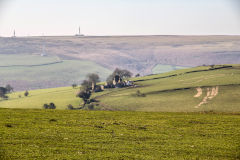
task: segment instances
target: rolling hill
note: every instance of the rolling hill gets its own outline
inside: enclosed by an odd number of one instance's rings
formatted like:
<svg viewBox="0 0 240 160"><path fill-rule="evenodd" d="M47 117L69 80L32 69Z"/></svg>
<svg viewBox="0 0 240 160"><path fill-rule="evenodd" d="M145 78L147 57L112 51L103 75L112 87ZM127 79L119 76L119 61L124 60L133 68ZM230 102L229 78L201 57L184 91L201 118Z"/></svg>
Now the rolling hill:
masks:
<svg viewBox="0 0 240 160"><path fill-rule="evenodd" d="M220 64L240 64L240 36L104 36L100 37L90 36L82 37L66 36L52 37L44 36L42 37L26 37L6 38L0 37L0 85L12 84L16 90L25 90L69 86L72 82L81 83L82 79L86 74L81 71L95 72L99 72L102 80L106 79L108 73L118 67L123 69L127 69L136 74L146 75L166 72L184 67L194 67L203 65ZM25 60L19 64L36 65L27 67L15 66L14 72L12 66L20 63L19 59ZM39 66L39 64L46 64L50 62L64 62L55 64L50 63L48 66ZM44 58L40 57L43 51L48 55ZM39 76L33 75L34 72L40 74ZM6 63L11 66L6 67ZM65 77L69 77L67 81ZM14 80L12 75L15 75Z"/></svg>
<svg viewBox="0 0 240 160"><path fill-rule="evenodd" d="M106 78L111 72L110 70L103 67L91 61L83 60L63 60L56 56L46 56L42 57L39 55L31 55L27 54L17 55L0 55L0 86L5 86L6 84L10 84L15 88L13 89L17 91L38 89L68 86L72 85L74 83L78 84L83 81L88 73L96 73L100 76L102 81L106 79Z"/></svg>
<svg viewBox="0 0 240 160"><path fill-rule="evenodd" d="M136 87L107 89L105 91L93 94L92 97L99 101L95 103L95 110L108 110L131 111L148 111L179 112L200 112L205 111L228 112L240 112L240 106L239 108L240 101L239 97L240 93L240 65L221 65L212 67L208 66L179 70L161 74L142 77L132 79L136 86ZM46 103L54 102L58 109L66 109L67 105L71 104L75 107L77 107L81 104L81 100L75 96L78 88L74 89L70 87L66 87L62 88L57 88L37 90L32 90L29 97L24 97L22 92L16 92L9 95L9 100L0 100L0 108L42 108L43 104ZM137 96L137 91L138 91L146 96ZM18 98L20 94L22 98Z"/></svg>
<svg viewBox="0 0 240 160"><path fill-rule="evenodd" d="M217 66L213 69L207 66L205 67L199 67L191 69L187 69L156 75L135 79L136 87L130 88L116 89L109 93L103 94L96 97L99 103L101 109L105 108L108 110L120 110L143 111L152 111L175 112L192 112L207 111L230 112L239 112L240 110L239 103L240 105L239 94L240 85L239 76L240 71L239 64L235 66ZM137 91L138 91L146 96L136 96Z"/></svg>
<svg viewBox="0 0 240 160"><path fill-rule="evenodd" d="M68 104L78 107L81 102L75 95L79 88L74 88L68 87L34 90L29 91L30 95L24 98L23 92L15 92L9 95L9 100L0 100L0 159L83 159L145 159L149 160L158 159L179 159L240 159L240 154L239 150L240 116L240 98L240 65L219 65L212 67L208 66L184 69L155 75L133 78L136 87L107 89L104 92L94 93L92 97L96 99L95 106L95 111L79 110L65 110ZM57 105L57 110L49 110L41 109L43 104L53 102ZM138 89L143 96L136 96Z"/></svg>

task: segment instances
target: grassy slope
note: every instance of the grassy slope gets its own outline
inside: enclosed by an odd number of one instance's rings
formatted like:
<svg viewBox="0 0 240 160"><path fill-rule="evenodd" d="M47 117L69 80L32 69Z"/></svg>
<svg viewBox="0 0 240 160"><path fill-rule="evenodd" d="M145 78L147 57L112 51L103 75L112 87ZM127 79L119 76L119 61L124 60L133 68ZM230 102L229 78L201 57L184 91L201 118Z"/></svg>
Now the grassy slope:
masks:
<svg viewBox="0 0 240 160"><path fill-rule="evenodd" d="M74 83L80 83L85 77L89 73L98 73L103 81L109 75L111 71L93 62L80 60L63 60L64 62L55 64L41 66L29 67L0 67L0 78L1 76L0 86L2 85L11 84L15 89L20 90L28 90L42 88L51 88L61 86L69 86ZM12 56L10 55L6 56L5 54L4 63L1 62L0 66L3 65L23 65L42 64L49 63L57 61L58 57L44 57L29 55L16 55ZM35 87L29 87L33 85ZM4 55L0 55L0 57Z"/></svg>
<svg viewBox="0 0 240 160"><path fill-rule="evenodd" d="M122 89L116 90L109 94L104 95L97 97L101 105L108 109L115 110L156 111L179 112L185 112L206 111L211 110L223 112L240 112L240 106L239 108L240 101L239 97L240 85L240 70L238 66L233 67L235 68L190 73L186 74L182 74L191 71L208 69L208 67L200 67L198 68L181 70L164 74L156 75L136 79L134 79L140 81L135 83L141 87L134 88ZM207 94L207 88L211 88L219 85L219 90L218 95L211 100L206 104L204 104L198 108L195 108L203 99ZM194 98L194 96L197 92L195 87L202 87L203 93L199 98ZM137 90L146 95L146 97L138 97L134 96ZM176 74L177 76L165 78L160 78ZM188 88L190 89L175 90L182 88Z"/></svg>
<svg viewBox="0 0 240 160"><path fill-rule="evenodd" d="M128 112L79 111L57 110L53 111L41 110L22 110L0 109L0 159L82 159L147 159L151 160L156 159L220 159L240 159L240 124L240 115L211 114L185 113L160 113Z"/></svg>
<svg viewBox="0 0 240 160"><path fill-rule="evenodd" d="M42 108L43 104L48 103L54 102L56 105L58 109L66 109L68 104L71 104L76 107L81 103L80 99L75 96L77 91L80 89L78 88L74 89L71 87L63 87L59 88L46 89L38 90L33 90L28 92L30 93L28 97L24 97L24 92L19 92L13 93L10 95L10 99L7 101L0 101L0 107L5 108ZM19 98L19 95L21 95L21 98Z"/></svg>
<svg viewBox="0 0 240 160"><path fill-rule="evenodd" d="M188 67L177 66L169 65L163 65L159 64L157 65L152 69L152 73L154 74L158 74L172 71L177 70L184 69Z"/></svg>
<svg viewBox="0 0 240 160"><path fill-rule="evenodd" d="M86 111L52 110L0 109L0 159L150 159L239 159L240 157L240 118L239 114L217 114L185 113L132 112ZM182 74L189 71L208 69L208 67L203 67L181 70L163 74L137 78L135 80L140 87L136 88L111 89L92 95L99 98L102 109L121 110L156 111L171 111L175 112L186 111L194 111L211 110L231 112L239 112L239 76L240 74L239 65L232 69L226 69ZM75 107L80 103L79 99L74 96L78 89L73 89L69 87L63 88L58 88L30 91L30 97L26 97L18 98L18 95L24 93L14 93L10 95L10 100L6 101L0 101L0 108L41 108L43 103L54 102L59 109L65 109L67 104L72 103ZM195 87L200 86L215 86L220 85L218 97L216 97L207 104L196 110L194 106L200 102L203 97L193 98L196 93ZM139 89L142 93L146 93L146 97L137 97L131 96ZM188 87L192 89L174 91L175 88L184 88ZM163 78L173 74L179 76ZM162 92L165 90L171 90L173 91ZM206 93L206 87L203 92Z"/></svg>
<svg viewBox="0 0 240 160"><path fill-rule="evenodd" d="M47 56L43 57L39 55L35 55L23 54L19 55L13 54L14 55L8 54L10 55L4 54L0 54L1 63L0 66L23 65L39 65L49 63L58 62L59 60L60 59L56 56Z"/></svg>
<svg viewBox="0 0 240 160"><path fill-rule="evenodd" d="M183 74L190 71L205 70L210 68L208 67L201 67L176 71L162 74L138 78L134 79L139 87L135 88L112 89L92 95L100 101L98 109L116 110L147 111L181 112L192 112L207 111L211 110L223 112L240 112L240 106L239 108L240 101L239 97L240 93L240 88L239 84L240 74L239 65L233 68L198 72ZM17 98L19 94L23 95L23 93L14 93L10 95L10 99L7 101L0 101L0 108L41 108L44 103L54 102L57 106L58 109L66 109L67 105L71 104L76 108L81 103L80 99L75 97L75 93L79 90L68 87L62 88L40 90L36 90L30 91L30 97ZM206 95L207 88L211 88L219 85L219 94L206 104L203 105L198 108L193 108L201 102ZM196 98L193 97L197 92L195 88L202 85L203 93L200 97ZM145 97L136 97L135 94L138 89L147 96ZM190 88L186 90L174 90L177 88ZM179 76L164 78L164 77L177 74Z"/></svg>

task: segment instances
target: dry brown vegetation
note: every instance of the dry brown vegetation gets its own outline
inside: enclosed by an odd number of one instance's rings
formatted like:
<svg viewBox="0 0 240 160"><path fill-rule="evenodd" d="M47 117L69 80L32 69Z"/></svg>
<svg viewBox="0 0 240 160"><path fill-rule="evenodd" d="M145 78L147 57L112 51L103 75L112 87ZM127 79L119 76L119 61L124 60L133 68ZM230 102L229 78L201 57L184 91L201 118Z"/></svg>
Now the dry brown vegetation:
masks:
<svg viewBox="0 0 240 160"><path fill-rule="evenodd" d="M150 74L153 67L159 64L166 64L184 66L196 66L206 64L206 65L215 64L235 64L240 63L240 36L129 36L97 37L82 37L66 36L64 37L36 37L14 38L0 38L0 54L37 54L41 53L43 44L46 48L46 52L50 54L59 56L63 59L80 59L93 61L109 69L114 69L117 67L128 69L135 73Z"/></svg>

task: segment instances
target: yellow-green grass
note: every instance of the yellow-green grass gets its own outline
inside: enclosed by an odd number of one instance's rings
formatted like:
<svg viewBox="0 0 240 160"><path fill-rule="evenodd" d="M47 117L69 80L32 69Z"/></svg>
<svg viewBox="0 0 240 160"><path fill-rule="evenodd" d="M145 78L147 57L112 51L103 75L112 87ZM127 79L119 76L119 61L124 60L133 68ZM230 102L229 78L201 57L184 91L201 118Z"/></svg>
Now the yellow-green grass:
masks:
<svg viewBox="0 0 240 160"><path fill-rule="evenodd" d="M138 87L114 90L112 93L95 97L100 101L100 105L104 108L112 110L153 111L176 112L192 112L207 111L211 110L221 112L240 112L240 70L238 64L232 68L228 68L222 69L188 73L186 72L201 70L206 70L210 67L201 67L192 69L188 69L162 74L139 78L135 79ZM218 94L214 97L201 106L197 107L203 100L205 96L206 98L208 87L212 92L212 88L215 88L218 87ZM198 97L194 97L197 93L196 88L201 87L202 91L202 95ZM136 91L139 90L143 94L145 94L145 97L141 97L136 96ZM172 77L167 77L170 75L177 75Z"/></svg>
<svg viewBox="0 0 240 160"><path fill-rule="evenodd" d="M164 73L158 74L154 74L142 77L133 78L134 81L142 80L146 80L150 79L150 80L152 79L159 78L163 77L162 78L173 75L181 75L185 74L189 72L200 71L205 71L203 70L207 71L212 67L208 66L197 66L199 67L190 68L182 69L174 71L172 71ZM240 65L234 64L235 65L230 64L232 65L218 65L214 66L217 68L218 67L229 66L240 67Z"/></svg>
<svg viewBox="0 0 240 160"><path fill-rule="evenodd" d="M113 110L136 111L152 111L175 112L195 112L206 111L229 112L240 112L240 80L240 69L239 65L233 65L233 68L226 68L214 70L209 70L210 66L180 70L162 74L143 77L133 79L137 87L124 88L118 89L107 89L103 92L95 93L91 96L100 102L96 103L95 109L100 110ZM0 108L42 108L43 104L52 102L56 104L57 109L66 109L68 104L72 104L74 107L78 107L82 103L81 99L76 97L76 92L80 89L74 89L70 87L64 87L66 88L47 89L30 91L30 97L24 97L22 92L13 93L9 95L9 100L4 100L0 101ZM197 107L203 100L207 93L208 88L210 89L218 87L218 94L204 104ZM202 87L202 94L198 97L194 97L197 93L196 87ZM145 97L139 97L135 95L138 89ZM216 69L222 66L215 66ZM21 94L21 99L17 96ZM200 71L198 72L192 72L194 71Z"/></svg>
<svg viewBox="0 0 240 160"><path fill-rule="evenodd" d="M96 160L109 159L124 159L153 160L160 159L173 160L193 159L191 160L202 159L225 160L223 159L235 160L240 158L240 115L224 114L176 113L160 113L132 112L87 111L51 110L0 109L0 159L22 160L37 159L47 160L58 159L92 159Z"/></svg>
<svg viewBox="0 0 240 160"><path fill-rule="evenodd" d="M80 89L78 88L73 89L72 87L60 87L62 88L43 89L39 90L35 90L29 91L29 96L27 97L24 96L24 92L16 92L9 95L9 100L4 100L0 101L0 107L3 108L34 108L41 109L45 103L49 103L53 102L57 107L57 109L66 109L69 104L74 105L72 106L78 107L81 102L81 99L76 97L76 93Z"/></svg>
<svg viewBox="0 0 240 160"><path fill-rule="evenodd" d="M190 67L177 66L173 65L165 65L159 64L155 66L152 70L153 75L154 74L157 74L164 73L172 71L177 70L188 68Z"/></svg>
<svg viewBox="0 0 240 160"><path fill-rule="evenodd" d="M228 112L240 112L240 101L239 99L240 95L239 90L240 92L240 86L223 86L219 87L219 91L218 95L211 100L209 100L207 104L204 104L197 108L195 107L200 104L203 99L206 95L207 89L203 87L203 95L197 98L192 97L197 93L195 89L184 90L164 92L160 93L146 94L146 97L138 97L134 95L136 91L131 90L131 92L116 92L106 96L100 97L99 99L101 107L100 108L109 110L136 111L150 111L154 112L158 111L165 112L196 112L205 111Z"/></svg>

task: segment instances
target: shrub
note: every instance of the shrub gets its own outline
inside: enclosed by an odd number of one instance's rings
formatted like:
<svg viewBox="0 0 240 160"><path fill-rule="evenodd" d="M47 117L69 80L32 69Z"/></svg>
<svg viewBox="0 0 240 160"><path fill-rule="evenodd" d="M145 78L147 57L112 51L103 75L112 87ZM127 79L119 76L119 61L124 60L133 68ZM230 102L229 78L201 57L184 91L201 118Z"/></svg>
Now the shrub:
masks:
<svg viewBox="0 0 240 160"><path fill-rule="evenodd" d="M44 104L43 107L43 109L49 109L49 105L48 104Z"/></svg>
<svg viewBox="0 0 240 160"><path fill-rule="evenodd" d="M99 101L93 98L94 99L90 99L89 102L90 103L95 102L99 102Z"/></svg>
<svg viewBox="0 0 240 160"><path fill-rule="evenodd" d="M50 119L49 122L57 122L57 120L55 119Z"/></svg>
<svg viewBox="0 0 240 160"><path fill-rule="evenodd" d="M10 124L5 124L6 127L11 128L13 126Z"/></svg>
<svg viewBox="0 0 240 160"><path fill-rule="evenodd" d="M74 83L73 85L72 83L72 88L76 88L77 86L78 85Z"/></svg>
<svg viewBox="0 0 240 160"><path fill-rule="evenodd" d="M141 90L137 90L136 92L136 96L139 97L144 97L147 96L139 91Z"/></svg>
<svg viewBox="0 0 240 160"><path fill-rule="evenodd" d="M50 103L49 108L50 109L56 109L56 107L54 103Z"/></svg>
<svg viewBox="0 0 240 160"><path fill-rule="evenodd" d="M5 97L5 94L7 94L7 89L3 87L0 87L0 97L3 98Z"/></svg>
<svg viewBox="0 0 240 160"><path fill-rule="evenodd" d="M210 69L214 69L215 65L210 65Z"/></svg>
<svg viewBox="0 0 240 160"><path fill-rule="evenodd" d="M67 106L67 109L72 110L75 108L70 104Z"/></svg>
<svg viewBox="0 0 240 160"><path fill-rule="evenodd" d="M90 104L87 106L89 110L94 110L94 105L92 104Z"/></svg>
<svg viewBox="0 0 240 160"><path fill-rule="evenodd" d="M140 74L139 73L134 76L136 77L140 77Z"/></svg>
<svg viewBox="0 0 240 160"><path fill-rule="evenodd" d="M51 104L44 104L43 107L45 109L56 109L56 107L54 103L49 103Z"/></svg>
<svg viewBox="0 0 240 160"><path fill-rule="evenodd" d="M87 90L80 90L82 91L78 92L76 96L82 99L84 103L83 107L87 104L91 95L91 91Z"/></svg>
<svg viewBox="0 0 240 160"><path fill-rule="evenodd" d="M9 97L5 95L4 94L3 99L7 100Z"/></svg>
<svg viewBox="0 0 240 160"><path fill-rule="evenodd" d="M25 91L24 95L27 97L29 94L29 92L27 91Z"/></svg>

